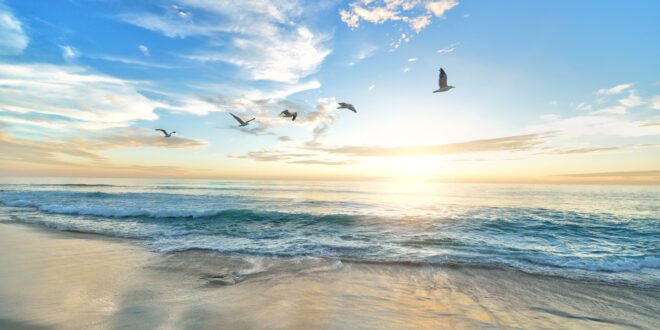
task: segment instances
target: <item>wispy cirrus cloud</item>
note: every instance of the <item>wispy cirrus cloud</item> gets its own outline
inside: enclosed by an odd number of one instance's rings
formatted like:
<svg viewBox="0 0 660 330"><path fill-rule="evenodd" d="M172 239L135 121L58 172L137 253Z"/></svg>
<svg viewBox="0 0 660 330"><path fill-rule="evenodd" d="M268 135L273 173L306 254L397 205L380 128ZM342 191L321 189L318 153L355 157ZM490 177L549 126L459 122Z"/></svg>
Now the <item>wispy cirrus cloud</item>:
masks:
<svg viewBox="0 0 660 330"><path fill-rule="evenodd" d="M545 132L552 131L567 138L572 138L597 135L608 136L630 137L641 136L650 136L660 134L660 127L652 126L643 126L646 122L619 116L600 113L602 114L595 114L581 115L550 120L540 124L530 126L526 129L531 132Z"/></svg>
<svg viewBox="0 0 660 330"><path fill-rule="evenodd" d="M162 64L151 61L147 61L126 57L109 55L97 54L85 54L84 57L103 61L120 63L132 66L136 66L148 68L171 69L178 68L174 65Z"/></svg>
<svg viewBox="0 0 660 330"><path fill-rule="evenodd" d="M444 48L442 48L436 51L436 52L441 54L442 53L450 53L456 50L458 46L458 43L454 43Z"/></svg>
<svg viewBox="0 0 660 330"><path fill-rule="evenodd" d="M66 137L59 140L32 140L13 137L6 133L0 131L0 145L3 151L0 155L0 159L9 162L18 162L72 165L70 157L75 157L84 161L90 161L95 163L108 161L98 152L114 149L138 147L177 148L200 148L208 145L205 141L181 137L174 137L167 139L149 129L140 128L124 129L107 130L102 133L87 137Z"/></svg>
<svg viewBox="0 0 660 330"><path fill-rule="evenodd" d="M327 126L320 125L315 128L315 138L302 145L294 146L288 150L250 152L239 156L232 156L233 158L248 159L257 161L280 162L295 164L338 165L345 165L355 163L362 157L411 157L426 156L430 157L474 154L485 153L506 153L528 151L533 151L548 140L550 136L546 134L536 134L522 135L445 144L414 146L392 147L368 146L331 146L325 145L319 141L321 136L326 132Z"/></svg>
<svg viewBox="0 0 660 330"><path fill-rule="evenodd" d="M62 66L47 64L0 64L0 112L26 114L30 113L53 116L52 121L73 127L89 130L126 126L137 120L154 120L158 118L154 111L157 104L139 93L134 83L110 76L92 72L86 68L75 66Z"/></svg>
<svg viewBox="0 0 660 330"><path fill-rule="evenodd" d="M207 141L189 138L182 136L186 132L178 132L179 136L173 136L170 138L164 138L160 132L145 128L120 128L107 130L102 133L83 140L72 140L86 146L91 150L104 150L131 147L147 147L162 148L191 149L202 148L208 145Z"/></svg>
<svg viewBox="0 0 660 330"><path fill-rule="evenodd" d="M615 95L619 94L632 87L634 85L631 83L624 83L617 85L610 88L605 88L597 90L596 93L598 95Z"/></svg>
<svg viewBox="0 0 660 330"><path fill-rule="evenodd" d="M279 0L274 1L260 0L245 2L238 5L224 1L182 0L179 4L162 9L160 13L146 12L133 12L123 13L117 16L120 20L150 30L159 32L170 38L205 37L211 41L207 47L193 51L183 57L198 62L224 62L240 67L247 79L258 80L268 80L292 83L316 71L330 51L323 44L327 36L313 31L303 23L302 14L305 10L297 1Z"/></svg>
<svg viewBox="0 0 660 330"><path fill-rule="evenodd" d="M282 162L290 164L319 165L346 165L354 163L354 160L346 159L325 159L314 153L289 152L285 151L254 151L243 155L235 156L230 156L231 158L242 159L246 159L261 162Z"/></svg>
<svg viewBox="0 0 660 330"><path fill-rule="evenodd" d="M325 146L315 147L312 149L334 154L339 154L364 157L393 157L416 156L436 156L458 154L466 154L488 152L502 152L500 151L512 152L530 150L546 141L548 137L546 134L528 134L489 139L474 140L465 142L431 145L392 147L364 146L352 146L330 147Z"/></svg>
<svg viewBox="0 0 660 330"><path fill-rule="evenodd" d="M98 153L103 151L118 148L133 147L136 142L138 146L147 146L164 147L163 143L145 140L134 137L127 141L118 140L111 143L106 140L70 139L60 142L53 140L31 140L12 137L5 133L0 131L0 147L3 151L0 155L0 169L5 175L9 173L39 175L46 173L50 175L70 175L74 169L77 176L115 176L136 175L141 177L154 176L159 177L166 176L197 175L208 170L200 168L192 171L181 167L168 165L126 164L116 163ZM178 137L178 141L174 140L165 143L181 146L191 144L187 139ZM193 148L199 147L197 142L192 142ZM199 141L200 145L205 143Z"/></svg>
<svg viewBox="0 0 660 330"><path fill-rule="evenodd" d="M646 170L644 171L631 171L609 172L604 172L582 173L560 174L554 176L579 177L595 177L599 178L608 177L656 177L660 178L660 170Z"/></svg>
<svg viewBox="0 0 660 330"><path fill-rule="evenodd" d="M29 43L29 39L25 32L24 32L22 23L13 13L13 12L0 1L0 55L20 55L27 47Z"/></svg>
<svg viewBox="0 0 660 330"><path fill-rule="evenodd" d="M600 152L613 151L621 149L618 147L595 147L591 148L563 148L551 150L543 153L548 154L584 154Z"/></svg>
<svg viewBox="0 0 660 330"><path fill-rule="evenodd" d="M350 66L354 65L371 56L376 53L377 47L371 45L366 45L354 56L354 60L349 63L348 65Z"/></svg>

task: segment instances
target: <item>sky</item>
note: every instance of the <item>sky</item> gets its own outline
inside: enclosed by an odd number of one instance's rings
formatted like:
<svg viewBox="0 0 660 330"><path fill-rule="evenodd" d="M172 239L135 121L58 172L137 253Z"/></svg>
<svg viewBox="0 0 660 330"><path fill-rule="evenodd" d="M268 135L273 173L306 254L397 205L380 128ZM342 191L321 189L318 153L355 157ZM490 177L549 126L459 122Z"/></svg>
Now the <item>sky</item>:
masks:
<svg viewBox="0 0 660 330"><path fill-rule="evenodd" d="M559 1L381 0L341 1L251 0L237 1L191 0L165 1L77 0L0 0L0 175L7 177L104 177L238 179L411 180L459 182L660 184L660 2L649 0L625 2L610 0ZM452 90L436 94L439 67L445 68ZM229 113L255 121L240 129ZM299 113L295 121L277 116L285 108ZM337 102L354 103L357 113L337 108ZM177 131L173 138L165 138L156 128Z"/></svg>

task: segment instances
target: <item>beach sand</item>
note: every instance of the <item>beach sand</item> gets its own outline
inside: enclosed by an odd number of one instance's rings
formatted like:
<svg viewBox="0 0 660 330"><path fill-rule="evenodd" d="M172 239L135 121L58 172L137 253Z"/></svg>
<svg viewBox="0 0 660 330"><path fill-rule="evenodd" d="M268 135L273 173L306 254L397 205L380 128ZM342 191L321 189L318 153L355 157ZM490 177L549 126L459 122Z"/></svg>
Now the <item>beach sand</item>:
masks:
<svg viewBox="0 0 660 330"><path fill-rule="evenodd" d="M191 251L163 254L150 252L136 242L93 235L46 230L38 227L0 223L0 329L100 328L171 329L187 328L194 329L340 329L363 328L369 329L444 328L464 329L487 328L660 329L660 293L656 291L583 282L524 274L515 270L496 269L369 264L314 258L293 259L222 255L206 251Z"/></svg>

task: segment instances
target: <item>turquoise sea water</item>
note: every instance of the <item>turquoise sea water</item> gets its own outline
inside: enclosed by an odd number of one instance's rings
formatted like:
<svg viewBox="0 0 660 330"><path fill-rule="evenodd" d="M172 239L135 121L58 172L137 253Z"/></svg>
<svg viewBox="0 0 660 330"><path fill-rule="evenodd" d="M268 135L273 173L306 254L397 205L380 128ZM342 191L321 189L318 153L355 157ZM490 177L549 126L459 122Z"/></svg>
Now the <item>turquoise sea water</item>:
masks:
<svg viewBox="0 0 660 330"><path fill-rule="evenodd" d="M148 249L162 253L195 249L204 249L241 256L273 256L289 258L317 257L360 262L402 263L459 267L512 267L525 272L583 280L660 289L660 186L495 185L491 184L427 184L392 182L315 182L159 180L35 179L6 179L0 183L0 221L37 224L52 228L136 239Z"/></svg>

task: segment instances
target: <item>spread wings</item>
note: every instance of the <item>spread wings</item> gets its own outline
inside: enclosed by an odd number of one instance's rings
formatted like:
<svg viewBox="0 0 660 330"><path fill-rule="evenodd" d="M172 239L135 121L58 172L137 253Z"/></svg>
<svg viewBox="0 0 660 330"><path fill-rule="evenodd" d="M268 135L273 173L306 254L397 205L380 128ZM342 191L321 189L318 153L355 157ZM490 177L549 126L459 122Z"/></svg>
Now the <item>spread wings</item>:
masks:
<svg viewBox="0 0 660 330"><path fill-rule="evenodd" d="M242 119L231 113L230 114L231 116L238 121L241 125L245 124L245 123Z"/></svg>
<svg viewBox="0 0 660 330"><path fill-rule="evenodd" d="M447 75L443 69L441 67L439 77L439 87L442 88L446 88L447 86Z"/></svg>

